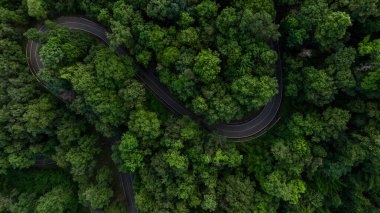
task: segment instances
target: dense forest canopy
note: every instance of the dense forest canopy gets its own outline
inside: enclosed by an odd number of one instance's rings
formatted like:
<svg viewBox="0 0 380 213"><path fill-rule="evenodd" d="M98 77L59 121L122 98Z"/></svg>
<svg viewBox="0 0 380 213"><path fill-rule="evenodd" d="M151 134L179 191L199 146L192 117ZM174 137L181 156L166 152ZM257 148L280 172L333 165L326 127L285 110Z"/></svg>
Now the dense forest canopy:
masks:
<svg viewBox="0 0 380 213"><path fill-rule="evenodd" d="M274 24L274 6L272 2L258 3L253 2L244 4L238 1L226 1L221 3L213 1L179 1L118 1L109 9L101 9L98 18L101 22L110 26L112 32L109 37L115 46L122 45L126 46L137 61L148 69L154 69L162 82L182 101L197 113L205 117L209 123L224 122L240 119L245 115L264 106L277 92L277 82L274 76L275 63L277 59L277 54L270 44L279 38L278 25Z"/></svg>
<svg viewBox="0 0 380 213"><path fill-rule="evenodd" d="M90 209L102 209L106 212L126 212L125 199L119 183L118 171L133 173L136 205L140 212L379 212L380 205L380 0L281 0L277 1L261 0L111 0L0 0L0 212L85 212ZM282 63L285 91L280 122L261 137L241 143L235 143L207 130L195 121L173 114L150 93L135 76L141 69L154 71L164 85L189 108L206 119L210 124L238 120L261 109L279 90L275 75L275 63L280 59ZM54 23L56 17L74 14L89 18L104 25L110 31L111 48L87 33L65 28ZM44 86L30 73L25 54L27 40L40 41L39 53L45 67L36 76ZM35 161L40 158L54 160L55 165L39 166ZM125 46L130 54L121 56L114 52L119 45ZM38 32L34 26L42 21L50 29L46 32ZM277 42L281 51L277 52L273 47Z"/></svg>

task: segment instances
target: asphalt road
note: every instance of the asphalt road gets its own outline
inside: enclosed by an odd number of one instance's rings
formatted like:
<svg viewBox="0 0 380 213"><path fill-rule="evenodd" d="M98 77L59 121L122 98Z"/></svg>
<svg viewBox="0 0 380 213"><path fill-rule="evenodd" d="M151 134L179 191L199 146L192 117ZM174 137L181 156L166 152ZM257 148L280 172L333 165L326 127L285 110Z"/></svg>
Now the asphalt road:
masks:
<svg viewBox="0 0 380 213"><path fill-rule="evenodd" d="M226 123L222 123L214 125L209 125L204 122L202 117L197 115L185 107L183 103L179 101L176 97L172 95L169 91L152 72L145 70L140 67L138 67L137 77L164 103L175 112L181 115L187 116L202 123L203 126L211 130L215 130L225 137L233 139L237 139L236 141L248 139L260 135L271 127L271 126L279 120L278 113L281 105L283 93L283 86L281 64L280 60L278 60L276 70L276 77L279 84L279 92L272 99L259 113L246 118L240 122ZM80 17L62 17L57 19L57 23L68 28L87 32L95 36L109 46L110 42L107 36L107 29L100 25L87 19ZM43 66L38 51L41 45L37 42L29 41L27 47L26 52L31 72L35 75ZM128 54L127 50L120 46L115 52L119 55ZM45 25L41 25L38 30L45 31L47 30Z"/></svg>
<svg viewBox="0 0 380 213"><path fill-rule="evenodd" d="M181 115L187 116L202 123L204 127L211 130L215 130L225 137L240 141L259 136L269 129L279 120L278 113L281 105L283 94L283 85L281 65L281 61L278 59L276 70L276 77L278 82L279 93L273 97L271 101L257 114L246 118L240 122L226 123L222 123L214 125L209 125L205 123L203 118L197 115L185 107L185 105L169 92L169 91L152 72L138 67L137 78L141 80L162 102L175 112ZM56 20L57 23L68 28L87 32L95 36L109 46L110 42L107 36L107 29L100 25L87 19L80 17L61 17ZM43 66L41 59L38 53L40 46L38 42L32 41L28 41L26 50L26 54L31 72L45 87L47 87L36 75ZM123 185L124 192L128 202L128 212L137 212L134 202L132 176L128 174L120 173L120 178ZM118 47L115 52L119 55L123 55L128 54L128 51L122 47ZM48 31L45 25L39 25L39 31Z"/></svg>
<svg viewBox="0 0 380 213"><path fill-rule="evenodd" d="M122 185L125 196L127 200L128 205L127 206L127 212L130 213L137 213L138 211L135 205L134 195L133 184L133 177L131 174L123 173L119 173L119 175Z"/></svg>
<svg viewBox="0 0 380 213"><path fill-rule="evenodd" d="M52 165L55 165L56 163L55 161L48 159L46 159L41 156L39 158L38 156L36 160L35 161L35 166L38 167L44 167Z"/></svg>
<svg viewBox="0 0 380 213"><path fill-rule="evenodd" d="M119 173L119 176L121 184L127 203L127 213L138 213L138 209L135 205L134 195L133 184L133 175L125 173ZM44 167L54 165L56 164L56 162L52 160L43 158L44 157L40 156L36 159L35 163L35 167L41 168ZM93 210L95 209L90 209L90 213L102 213L105 212L101 209ZM115 143L116 138L110 138L110 143Z"/></svg>

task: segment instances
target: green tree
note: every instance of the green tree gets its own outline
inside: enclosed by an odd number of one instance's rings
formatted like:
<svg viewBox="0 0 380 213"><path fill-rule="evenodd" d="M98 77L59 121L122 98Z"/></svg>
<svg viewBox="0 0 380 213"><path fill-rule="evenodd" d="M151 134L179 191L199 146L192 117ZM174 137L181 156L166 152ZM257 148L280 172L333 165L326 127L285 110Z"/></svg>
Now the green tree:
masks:
<svg viewBox="0 0 380 213"><path fill-rule="evenodd" d="M194 98L192 102L192 110L193 108L195 112L199 114L205 114L208 110L208 106L205 99L199 96L195 98Z"/></svg>
<svg viewBox="0 0 380 213"><path fill-rule="evenodd" d="M192 70L185 70L184 73L178 75L178 77L171 82L170 85L171 88L179 99L183 101L185 101L192 97L193 97L196 84L195 83L194 77L192 72L190 71Z"/></svg>
<svg viewBox="0 0 380 213"><path fill-rule="evenodd" d="M331 138L336 140L337 139L338 139L340 133L347 129L347 125L349 120L350 120L351 115L350 115L349 111L340 109L338 108L327 108L323 113L323 122L324 128L320 135L319 136L322 140L326 140Z"/></svg>
<svg viewBox="0 0 380 213"><path fill-rule="evenodd" d="M242 117L243 111L239 105L226 90L227 86L222 84L212 84L208 86L203 88L202 89L203 99L207 100L208 110L206 118L209 123L213 124L219 121L224 121L228 122ZM192 105L195 106L197 105Z"/></svg>
<svg viewBox="0 0 380 213"><path fill-rule="evenodd" d="M40 98L30 103L27 107L25 114L23 115L23 119L26 124L27 131L33 135L35 135L43 133L47 134L51 134L48 127L53 126L55 121L57 118L57 110L53 99L49 96L41 96Z"/></svg>
<svg viewBox="0 0 380 213"><path fill-rule="evenodd" d="M216 25L218 29L220 32L228 35L227 31L228 32L232 27L232 29L237 27L236 26L238 23L239 18L235 8L227 7L228 8L224 8L219 15L216 20Z"/></svg>
<svg viewBox="0 0 380 213"><path fill-rule="evenodd" d="M192 27L189 27L189 28L182 30L178 33L178 41L185 45L187 45L191 47L195 47L198 45L199 41L199 37L198 33L196 29Z"/></svg>
<svg viewBox="0 0 380 213"><path fill-rule="evenodd" d="M142 106L145 100L146 100L145 93L146 95L145 87L141 83L136 80L132 79L125 81L125 88L121 88L118 92L118 95L124 100L125 104L126 105L130 108Z"/></svg>
<svg viewBox="0 0 380 213"><path fill-rule="evenodd" d="M150 0L147 5L147 7L146 11L148 16L152 18L155 18L162 21L166 19L171 20L175 19L174 20L178 19L181 11L185 5L185 1L181 0Z"/></svg>
<svg viewBox="0 0 380 213"><path fill-rule="evenodd" d="M309 37L308 33L307 33L306 29L302 28L301 23L301 22L298 18L293 15L288 15L282 22L282 26L286 31L288 35L287 40L287 46L290 47L296 47L302 45Z"/></svg>
<svg viewBox="0 0 380 213"><path fill-rule="evenodd" d="M334 100L334 97L337 91L336 92L336 87L332 78L327 74L325 70L318 70L312 67L308 67L304 69L304 75L305 81L304 85L305 93L305 99L310 102L318 106L321 106L326 104Z"/></svg>
<svg viewBox="0 0 380 213"><path fill-rule="evenodd" d="M65 188L61 186L57 186L47 193L38 199L36 208L36 212L46 213L61 212L61 213L69 211L70 212L75 210L71 209L73 207L74 197L72 191Z"/></svg>
<svg viewBox="0 0 380 213"><path fill-rule="evenodd" d="M350 14L354 19L359 21L359 22L363 23L370 17L378 17L379 15L379 8L380 2L377 0L363 0L361 1L355 0L351 1L349 1L348 5L349 11L350 9Z"/></svg>
<svg viewBox="0 0 380 213"><path fill-rule="evenodd" d="M11 213L22 212L28 212L32 210L33 208L33 202L35 201L36 197L36 195L34 194L22 193L17 197L17 201L10 205L9 210Z"/></svg>
<svg viewBox="0 0 380 213"><path fill-rule="evenodd" d="M268 103L271 99L278 91L277 87L277 82L275 79L265 76L260 78L256 78L251 76L243 76L242 78L235 80L232 84L231 88L235 98L239 101L239 103L246 107L249 112L255 109L258 109Z"/></svg>
<svg viewBox="0 0 380 213"><path fill-rule="evenodd" d="M340 49L335 53L330 56L326 59L326 63L332 66L336 70L335 73L334 79L336 83L336 86L340 89L351 94L353 89L356 85L356 81L353 75L351 67L352 67L355 62L356 56L356 52L354 48L344 48Z"/></svg>
<svg viewBox="0 0 380 213"><path fill-rule="evenodd" d="M287 179L284 172L280 171L273 171L267 178L269 179L263 183L262 184L263 189L268 193L272 195L280 198L293 204L297 204L302 194L306 192L306 185L303 181L298 179L288 180Z"/></svg>
<svg viewBox="0 0 380 213"><path fill-rule="evenodd" d="M148 111L141 109L139 109L131 114L130 119L128 123L129 130L135 134L140 138L144 140L153 140L159 136L160 134L160 121L157 117L156 113Z"/></svg>
<svg viewBox="0 0 380 213"><path fill-rule="evenodd" d="M134 66L131 58L127 56L119 57L112 52L112 50L106 48L102 48L95 52L95 56L92 60L95 66L96 75L97 79L97 84L101 85L102 87L106 88L110 87L112 89L124 86L123 83L127 80L134 77L136 70Z"/></svg>
<svg viewBox="0 0 380 213"><path fill-rule="evenodd" d="M109 187L109 186L102 184L98 184L96 185L92 185L88 187L83 191L81 196L83 196L85 202L93 209L101 209L107 206L110 202L111 197L113 196L113 192Z"/></svg>
<svg viewBox="0 0 380 213"><path fill-rule="evenodd" d="M98 140L95 136L88 135L84 136L81 136L83 137L77 139L79 144L75 147L71 147L65 154L65 160L70 164L71 168L71 173L74 175L84 175L88 169L94 166L95 161L94 159L95 155L99 153L99 149L95 146Z"/></svg>
<svg viewBox="0 0 380 213"><path fill-rule="evenodd" d="M380 39L375 39L377 40L370 41L370 36L366 36L359 44L358 50L360 56L370 56L370 60L364 68L366 68L363 70L369 70L368 74L363 78L361 83L361 87L367 90L372 90L374 91L378 90L379 86L380 76L380 67L379 69L378 64L380 61L380 56L379 52L380 46Z"/></svg>
<svg viewBox="0 0 380 213"><path fill-rule="evenodd" d="M255 13L251 10L247 9L245 9L242 15L241 21L239 27L240 31L243 32L246 37L252 37L256 38L260 40L276 40L278 39L280 35L278 31L277 31L279 26L273 23L273 20L271 15L263 11L257 12L259 13ZM250 38L245 38L248 39Z"/></svg>
<svg viewBox="0 0 380 213"><path fill-rule="evenodd" d="M219 54L210 50L211 49L205 49L207 50L203 50L195 57L194 72L197 76L198 75L200 80L205 83L209 83L216 80L218 74L221 70L221 69L220 65L221 61L219 58Z"/></svg>
<svg viewBox="0 0 380 213"><path fill-rule="evenodd" d="M328 11L328 4L326 1L322 0L307 0L303 2L303 3L298 14L301 26L301 29L305 29L308 33L309 32L315 29L319 23L321 23L323 18L325 17Z"/></svg>
<svg viewBox="0 0 380 213"><path fill-rule="evenodd" d="M181 12L179 21L176 23L180 26L186 28L184 27L188 27L193 23L194 23L195 20L194 19L188 12Z"/></svg>
<svg viewBox="0 0 380 213"><path fill-rule="evenodd" d="M329 50L332 48L336 47L339 42L343 39L346 33L346 29L350 26L352 25L349 15L343 12L331 12L326 15L326 16L318 26L315 33L315 37L316 41L320 44L323 49Z"/></svg>
<svg viewBox="0 0 380 213"><path fill-rule="evenodd" d="M128 133L125 133L117 147L117 151L119 156L113 156L115 162L115 159L117 162L117 157L119 157L121 162L119 163L121 163L120 168L119 166L120 171L133 173L135 172L137 168L141 167L143 165L144 153L142 152L138 149L139 143L137 139L132 135Z"/></svg>
<svg viewBox="0 0 380 213"><path fill-rule="evenodd" d="M136 202L140 211L153 211L158 208L164 211L217 211L220 204L223 200L217 197L217 189L223 182L219 182L219 178L227 169L232 169L237 168L241 165L243 157L233 144L229 143L222 137L204 132L196 123L186 118L177 119L172 117L165 124L162 137L158 138L159 144L147 143L144 145L140 143L140 150L152 149L152 154L148 156L144 159L144 166L140 166L139 173L141 179L142 187L136 190ZM205 144L200 144L204 140L209 142Z"/></svg>
<svg viewBox="0 0 380 213"><path fill-rule="evenodd" d="M47 14L46 5L44 1L42 0L27 0L28 14L33 17L38 18L36 19L46 18Z"/></svg>
<svg viewBox="0 0 380 213"><path fill-rule="evenodd" d="M205 0L203 1L195 7L195 9L200 17L207 18L211 18L216 16L217 15L218 7L219 7L216 3L215 1L209 0Z"/></svg>
<svg viewBox="0 0 380 213"><path fill-rule="evenodd" d="M255 195L254 186L254 182L250 181L250 179L237 176L229 176L225 177L220 186L217 190L218 203L220 204L220 209L226 212L249 212L253 209L254 201L254 193Z"/></svg>
<svg viewBox="0 0 380 213"><path fill-rule="evenodd" d="M177 61L181 53L176 47L167 47L167 48L163 50L163 51L158 57L159 62L163 64L162 65L166 66L170 66L171 65Z"/></svg>
<svg viewBox="0 0 380 213"><path fill-rule="evenodd" d="M47 45L42 46L40 51L39 53L41 57L41 60L46 67L50 68L54 68L56 69L58 64L59 64L63 61L64 57L64 53L60 47L59 48L59 44L52 43L48 43Z"/></svg>

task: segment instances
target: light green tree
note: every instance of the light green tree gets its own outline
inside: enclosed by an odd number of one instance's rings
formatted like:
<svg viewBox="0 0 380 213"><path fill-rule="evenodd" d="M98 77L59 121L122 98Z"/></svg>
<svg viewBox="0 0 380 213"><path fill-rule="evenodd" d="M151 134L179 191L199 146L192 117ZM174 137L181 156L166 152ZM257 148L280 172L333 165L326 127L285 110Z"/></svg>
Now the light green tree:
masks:
<svg viewBox="0 0 380 213"><path fill-rule="evenodd" d="M47 193L38 199L36 208L36 212L41 213L61 213L66 212L68 208L69 209L72 204L70 203L74 202L74 196L71 190L65 188L60 186L57 186Z"/></svg>
<svg viewBox="0 0 380 213"><path fill-rule="evenodd" d="M130 116L130 120L128 123L129 130L134 133L140 138L144 140L153 140L159 136L160 134L160 121L157 117L157 114L153 112L148 111L141 109L139 109L131 114Z"/></svg>
<svg viewBox="0 0 380 213"><path fill-rule="evenodd" d="M45 0L27 0L28 13L29 15L38 19L45 18L47 15L46 5L44 1Z"/></svg>
<svg viewBox="0 0 380 213"><path fill-rule="evenodd" d="M274 78L270 78L267 76L265 76L258 78L246 75L239 79L235 80L232 84L231 88L235 98L239 101L239 103L246 107L248 111L252 111L254 109L258 109L263 106L270 101L273 96L278 92L278 86L277 82Z"/></svg>
<svg viewBox="0 0 380 213"><path fill-rule="evenodd" d="M344 37L346 33L347 28L352 25L350 18L350 17L347 13L343 12L330 12L324 17L322 21L318 26L315 33L315 37L316 41L320 44L323 49L328 50L329 50L337 46L337 42L338 44Z"/></svg>
<svg viewBox="0 0 380 213"><path fill-rule="evenodd" d="M219 54L209 49L205 49L207 50L203 50L195 57L194 73L198 76L201 81L205 83L209 83L217 79L217 75L220 73L221 69L220 65L221 61L219 58Z"/></svg>

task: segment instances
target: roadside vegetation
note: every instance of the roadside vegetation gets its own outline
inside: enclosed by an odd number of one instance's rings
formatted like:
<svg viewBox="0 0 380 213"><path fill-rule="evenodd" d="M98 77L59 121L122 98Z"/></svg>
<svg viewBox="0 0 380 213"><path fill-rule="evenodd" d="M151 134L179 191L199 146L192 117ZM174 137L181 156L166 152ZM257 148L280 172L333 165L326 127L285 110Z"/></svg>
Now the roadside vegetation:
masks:
<svg viewBox="0 0 380 213"><path fill-rule="evenodd" d="M117 177L112 165L103 160L106 152L102 143L106 138L121 137L112 147L111 158L120 172L134 173L135 202L140 212L377 212L380 208L379 196L380 134L380 1L376 0L282 0L278 1L258 0L133 0L106 1L82 0L15 0L0 0L0 212L87 212L88 208L103 209L107 212L125 212L125 204L116 192L113 177ZM278 92L278 83L275 77L276 62L280 57L282 62L285 90L280 122L263 136L243 143L235 143L204 129L198 122L172 114L136 79L137 66L153 71L177 98L210 123L226 122L240 119L259 110ZM109 29L110 48L86 33L67 29L54 24L53 19L66 14L80 14L100 23ZM28 39L41 41L39 53L45 66L36 76L46 84L46 90L29 71L25 55L25 46ZM57 163L46 168L36 168L35 161L41 157L53 160ZM40 33L33 28L42 19L51 31ZM120 45L125 46L131 54L124 56L115 55L114 49ZM279 42L281 55L272 47Z"/></svg>

